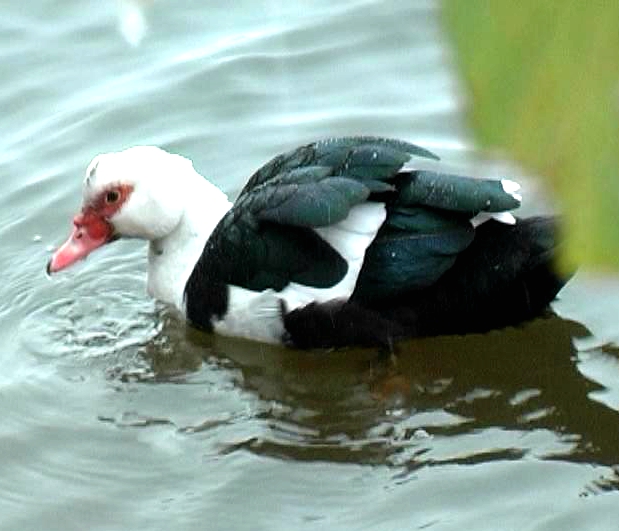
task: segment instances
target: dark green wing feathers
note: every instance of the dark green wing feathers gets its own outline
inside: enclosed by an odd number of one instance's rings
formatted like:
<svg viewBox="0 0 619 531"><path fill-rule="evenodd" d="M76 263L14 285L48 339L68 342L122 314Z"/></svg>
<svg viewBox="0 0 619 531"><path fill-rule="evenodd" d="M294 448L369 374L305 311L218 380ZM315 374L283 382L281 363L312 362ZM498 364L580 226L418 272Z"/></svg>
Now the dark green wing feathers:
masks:
<svg viewBox="0 0 619 531"><path fill-rule="evenodd" d="M462 212L474 215L480 212L500 212L514 209L520 205L520 201L512 194L506 192L503 185L505 181L499 180L476 179L430 171L416 171L400 176L398 185L399 191L398 203L412 205L423 205L449 211Z"/></svg>
<svg viewBox="0 0 619 531"><path fill-rule="evenodd" d="M403 290L422 288L433 284L453 265L458 254L468 247L474 237L474 230L467 216L423 207L396 207L389 208L387 220L366 252L366 259L357 283L356 296L361 299L371 299L388 297Z"/></svg>
<svg viewBox="0 0 619 531"><path fill-rule="evenodd" d="M236 214L232 212L227 214L214 231L200 260L209 277L225 283L243 287L255 291L261 291L270 288L280 292L291 281L320 288L327 288L338 282L347 272L347 263L339 254L312 230L306 227L300 227L269 222L259 222L249 213Z"/></svg>
<svg viewBox="0 0 619 531"><path fill-rule="evenodd" d="M326 169L332 177L345 175L351 178L359 177L382 180L394 176L412 155L437 160L439 158L429 151L409 143L397 140L377 137L362 136L360 137L346 137L321 140L298 148L274 158L254 173L241 191L239 198L261 185L267 183L277 186L291 170L309 167Z"/></svg>
<svg viewBox="0 0 619 531"><path fill-rule="evenodd" d="M243 210L245 214L250 213L256 220L303 227L322 227L343 220L354 205L364 202L370 194L370 189L363 183L347 178L329 175L329 168L321 167L309 167L286 172L276 185L268 182L239 197L235 205L235 209Z"/></svg>
<svg viewBox="0 0 619 531"><path fill-rule="evenodd" d="M274 158L250 178L233 206L211 235L200 261L208 261L211 274L224 282L253 290L274 289L280 291L291 281L314 287L328 287L338 282L347 272L347 262L312 229L331 225L346 218L352 207L367 201L381 201L387 205L387 219L369 248L357 285L356 293L361 297L385 296L395 291L423 287L433 283L452 265L457 255L472 242L474 231L468 220L480 211L496 212L518 207L517 198L505 191L499 181L485 181L426 171L401 171L412 156L439 159L431 152L402 141L372 137L346 137L315 142Z"/></svg>

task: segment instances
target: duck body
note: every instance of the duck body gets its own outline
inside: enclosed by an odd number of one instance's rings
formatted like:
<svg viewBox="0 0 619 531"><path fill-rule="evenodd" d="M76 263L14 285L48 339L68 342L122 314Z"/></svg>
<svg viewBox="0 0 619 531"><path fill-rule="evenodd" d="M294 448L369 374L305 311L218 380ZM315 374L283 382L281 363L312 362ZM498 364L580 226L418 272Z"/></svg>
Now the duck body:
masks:
<svg viewBox="0 0 619 531"><path fill-rule="evenodd" d="M148 289L151 295L178 308L193 325L220 333L269 342L282 342L304 348L352 345L386 345L405 337L451 333L480 332L517 323L540 314L564 284L552 269L555 242L552 218L516 219L507 212L520 206L517 183L507 180L481 180L414 168L414 160L438 158L423 148L397 140L372 137L343 137L311 143L274 158L252 175L234 203L194 170L189 160L153 147L140 147L96 157L90 164L84 183L84 204L68 241L56 252L47 268L51 273L63 269L119 235L149 239Z"/></svg>

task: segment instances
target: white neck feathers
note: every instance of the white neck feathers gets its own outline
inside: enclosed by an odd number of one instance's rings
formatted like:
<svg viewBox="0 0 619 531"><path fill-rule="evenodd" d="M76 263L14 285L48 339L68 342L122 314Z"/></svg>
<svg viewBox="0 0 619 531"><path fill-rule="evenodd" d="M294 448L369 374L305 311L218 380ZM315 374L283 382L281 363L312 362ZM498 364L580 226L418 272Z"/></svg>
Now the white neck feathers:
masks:
<svg viewBox="0 0 619 531"><path fill-rule="evenodd" d="M206 242L220 220L232 205L224 193L192 169L191 173L186 171L182 176L176 176L177 192L183 196L183 210L177 225L167 235L150 241L148 257L148 291L150 295L164 302L171 304L184 313L183 297L185 285L204 248Z"/></svg>

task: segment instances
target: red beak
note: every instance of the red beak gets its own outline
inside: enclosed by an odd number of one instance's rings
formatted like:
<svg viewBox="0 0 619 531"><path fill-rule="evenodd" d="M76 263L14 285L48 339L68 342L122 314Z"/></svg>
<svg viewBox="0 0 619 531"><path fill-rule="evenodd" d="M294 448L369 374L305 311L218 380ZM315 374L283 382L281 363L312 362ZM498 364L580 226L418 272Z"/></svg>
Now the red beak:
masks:
<svg viewBox="0 0 619 531"><path fill-rule="evenodd" d="M86 209L76 216L73 221L74 227L72 233L68 239L53 255L47 266L47 272L51 274L66 268L78 261L84 258L94 250L114 239L114 230L111 224L101 216L95 213L91 209Z"/></svg>

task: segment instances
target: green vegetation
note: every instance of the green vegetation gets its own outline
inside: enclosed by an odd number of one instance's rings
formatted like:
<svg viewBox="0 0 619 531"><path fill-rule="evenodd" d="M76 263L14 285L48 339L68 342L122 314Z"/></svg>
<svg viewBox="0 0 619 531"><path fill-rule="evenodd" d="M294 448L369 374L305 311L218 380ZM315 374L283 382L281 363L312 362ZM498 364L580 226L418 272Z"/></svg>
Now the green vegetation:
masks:
<svg viewBox="0 0 619 531"><path fill-rule="evenodd" d="M565 262L618 269L619 263L619 2L605 1L584 2L575 0L555 1L445 0L443 4L444 23L455 51L456 61L470 99L469 121L482 147L500 149L529 170L549 179L561 203L567 239Z"/></svg>

